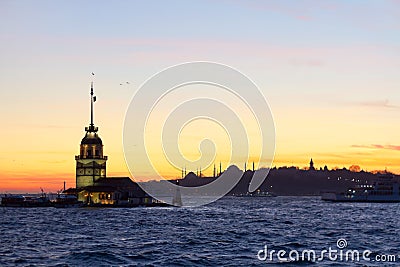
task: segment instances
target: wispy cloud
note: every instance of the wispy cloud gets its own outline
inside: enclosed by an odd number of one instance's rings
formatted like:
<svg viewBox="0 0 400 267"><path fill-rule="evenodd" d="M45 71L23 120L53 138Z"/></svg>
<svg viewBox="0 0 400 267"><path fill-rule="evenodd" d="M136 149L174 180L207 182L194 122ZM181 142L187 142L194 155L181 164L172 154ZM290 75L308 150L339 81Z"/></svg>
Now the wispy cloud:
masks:
<svg viewBox="0 0 400 267"><path fill-rule="evenodd" d="M315 19L316 14L322 10L329 10L336 9L336 6L323 1L318 2L306 0L298 3L294 2L289 3L284 1L249 1L238 0L234 1L229 1L230 5L232 2L245 8L262 11L267 11L277 13L297 20L304 21L311 21ZM310 4L314 7L313 9L307 8Z"/></svg>
<svg viewBox="0 0 400 267"><path fill-rule="evenodd" d="M385 145L375 144L372 144L368 145L351 145L351 147L356 148L361 148L374 149L378 149L393 150L400 151L400 145Z"/></svg>
<svg viewBox="0 0 400 267"><path fill-rule="evenodd" d="M229 1L229 4L233 3L244 8L256 10L263 12L269 12L279 14L296 20L300 22L317 23L322 20L324 14L334 14L337 18L337 20L345 21L352 25L368 31L375 31L378 29L398 29L398 25L396 22L398 21L399 11L398 5L400 4L400 0L392 0L377 4L366 5L361 8L358 8L357 13L351 12L356 5L350 1L313 1L309 0L289 1L282 0L280 1L256 0L249 1L247 0L237 0L235 1ZM384 14L386 15L385 19L382 19L378 14Z"/></svg>
<svg viewBox="0 0 400 267"><path fill-rule="evenodd" d="M359 102L358 104L362 106L372 107L381 108L400 108L400 106L394 105L390 103L388 99L384 99L386 100L367 101Z"/></svg>
<svg viewBox="0 0 400 267"><path fill-rule="evenodd" d="M56 164L60 164L67 163L67 160L39 160L40 163Z"/></svg>
<svg viewBox="0 0 400 267"><path fill-rule="evenodd" d="M324 65L324 63L322 60L314 59L303 59L293 58L290 60L290 64L291 64L294 66L303 66L316 67L320 67Z"/></svg>
<svg viewBox="0 0 400 267"><path fill-rule="evenodd" d="M33 128L52 129L65 129L74 128L74 127L69 125L55 124L47 124L29 123L19 123L11 122L6 126L11 127L19 126L29 128Z"/></svg>

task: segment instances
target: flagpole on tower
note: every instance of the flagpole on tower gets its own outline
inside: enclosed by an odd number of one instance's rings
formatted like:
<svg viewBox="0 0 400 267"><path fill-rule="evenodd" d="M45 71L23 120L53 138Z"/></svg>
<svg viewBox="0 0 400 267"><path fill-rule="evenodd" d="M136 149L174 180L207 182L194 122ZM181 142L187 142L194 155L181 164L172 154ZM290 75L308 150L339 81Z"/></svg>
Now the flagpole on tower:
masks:
<svg viewBox="0 0 400 267"><path fill-rule="evenodd" d="M92 127L94 126L93 119L93 112L94 114L93 108L93 104L96 100L96 96L94 96L93 87L93 80L92 78L91 85L91 93L90 91L91 99L91 119L90 126ZM94 74L92 71L92 76L94 76Z"/></svg>

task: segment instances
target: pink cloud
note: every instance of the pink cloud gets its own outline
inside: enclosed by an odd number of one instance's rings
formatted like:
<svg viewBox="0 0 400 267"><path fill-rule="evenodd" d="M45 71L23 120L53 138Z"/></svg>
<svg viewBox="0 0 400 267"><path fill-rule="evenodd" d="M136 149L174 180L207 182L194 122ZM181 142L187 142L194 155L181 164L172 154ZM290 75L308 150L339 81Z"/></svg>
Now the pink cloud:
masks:
<svg viewBox="0 0 400 267"><path fill-rule="evenodd" d="M234 3L243 7L256 10L263 11L268 11L281 14L298 20L305 21L309 21L313 20L310 9L306 9L308 5L304 3L300 5L290 5L276 1L256 1L238 0L233 2ZM323 7L322 5L318 6L318 2L313 1L308 4L313 6Z"/></svg>
<svg viewBox="0 0 400 267"><path fill-rule="evenodd" d="M331 45L305 47L288 43L283 45L269 41L265 41L246 39L220 39L198 38L95 38L71 36L57 37L46 35L34 36L43 42L55 47L66 46L65 53L31 53L28 59L23 58L24 62L49 61L98 64L129 64L152 64L159 62L168 65L180 62L194 60L210 60L231 63L230 59L245 62L250 60L253 65L261 64L266 67L271 67L275 68L279 66L304 67L310 68L323 67L335 73L350 73L375 70L381 70L388 67L392 69L399 67L398 47L385 45L362 45L356 44L343 46ZM29 38L20 41L29 43ZM68 48L77 46L79 50Z"/></svg>
<svg viewBox="0 0 400 267"><path fill-rule="evenodd" d="M373 144L369 145L351 145L351 147L355 148L359 148L376 149L380 149L391 150L400 151L400 145L384 145L376 144Z"/></svg>
<svg viewBox="0 0 400 267"><path fill-rule="evenodd" d="M324 65L324 63L322 60L314 59L302 59L294 58L290 60L290 64L291 64L294 66L303 66L316 67L320 67Z"/></svg>
<svg viewBox="0 0 400 267"><path fill-rule="evenodd" d="M373 107L380 108L400 108L399 106L393 105L389 103L389 100L385 99L386 100L369 101L363 102L358 103L363 106Z"/></svg>

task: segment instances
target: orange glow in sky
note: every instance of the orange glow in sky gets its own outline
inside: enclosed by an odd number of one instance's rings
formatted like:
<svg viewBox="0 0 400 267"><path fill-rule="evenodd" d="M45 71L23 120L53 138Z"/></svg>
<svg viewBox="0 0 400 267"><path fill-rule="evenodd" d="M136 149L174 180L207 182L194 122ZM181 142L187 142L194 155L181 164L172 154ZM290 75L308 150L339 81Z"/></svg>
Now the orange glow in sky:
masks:
<svg viewBox="0 0 400 267"><path fill-rule="evenodd" d="M400 5L395 1L362 1L363 9L354 14L354 2L337 1L333 6L321 2L291 2L290 10L280 2L251 5L246 1L210 3L199 3L195 9L187 3L171 4L161 3L155 8L143 1L128 2L120 5L99 4L96 12L92 12L91 2L82 3L78 6L68 2L30 1L1 1L0 6L0 47L2 52L0 87L0 192L40 192L40 188L54 192L61 189L65 180L68 187L75 187L75 155L79 155L79 145L89 121L91 71L95 73L95 92L98 98L95 104L95 122L104 145L104 154L108 156L107 176L130 176L124 161L122 142L122 130L126 110L134 93L145 80L162 69L175 64L196 60L204 60L223 63L240 70L255 82L268 100L274 117L276 132L276 150L273 166L308 166L311 156L317 168L327 165L329 169L357 165L367 171L387 169L400 174L400 90L400 46ZM190 159L199 157L197 148L200 140L211 131L219 147L215 161L227 167L229 153L223 131L214 125L197 122L182 132L185 136L179 145L184 155ZM181 177L181 171L168 165L161 157L156 166L166 177ZM249 163L255 158L259 144L253 143ZM209 164L202 174L212 175L214 166ZM157 154L157 139L149 151ZM245 163L237 160L238 167L242 169ZM154 123L163 121L161 116L155 118ZM142 180L153 179L145 176L135 178ZM246 116L246 111L238 110L241 115ZM207 12L207 17L197 11Z"/></svg>

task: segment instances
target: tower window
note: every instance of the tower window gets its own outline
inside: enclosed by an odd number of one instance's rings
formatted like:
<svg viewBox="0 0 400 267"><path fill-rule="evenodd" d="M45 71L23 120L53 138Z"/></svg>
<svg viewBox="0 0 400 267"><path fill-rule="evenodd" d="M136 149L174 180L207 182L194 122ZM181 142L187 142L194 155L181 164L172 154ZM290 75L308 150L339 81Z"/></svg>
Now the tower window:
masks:
<svg viewBox="0 0 400 267"><path fill-rule="evenodd" d="M99 156L99 152L96 148L95 152L95 156Z"/></svg>
<svg viewBox="0 0 400 267"><path fill-rule="evenodd" d="M87 156L90 157L92 156L92 151L90 150L87 151Z"/></svg>

